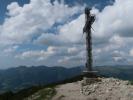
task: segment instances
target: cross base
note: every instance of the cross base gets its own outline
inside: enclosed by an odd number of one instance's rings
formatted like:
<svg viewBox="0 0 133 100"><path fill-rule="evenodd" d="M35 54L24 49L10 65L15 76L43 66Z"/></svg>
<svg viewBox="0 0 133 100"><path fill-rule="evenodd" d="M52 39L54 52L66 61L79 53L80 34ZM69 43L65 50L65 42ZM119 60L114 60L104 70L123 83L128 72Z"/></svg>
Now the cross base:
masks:
<svg viewBox="0 0 133 100"><path fill-rule="evenodd" d="M97 75L98 71L92 71L84 70L82 74L83 74L84 78L85 77L91 78L98 77Z"/></svg>

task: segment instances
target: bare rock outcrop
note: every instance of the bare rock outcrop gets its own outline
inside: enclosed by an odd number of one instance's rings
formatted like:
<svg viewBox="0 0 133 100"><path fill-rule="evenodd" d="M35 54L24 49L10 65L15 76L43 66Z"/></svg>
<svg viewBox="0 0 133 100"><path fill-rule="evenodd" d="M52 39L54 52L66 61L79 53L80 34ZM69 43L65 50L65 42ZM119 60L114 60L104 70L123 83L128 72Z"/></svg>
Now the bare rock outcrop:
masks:
<svg viewBox="0 0 133 100"><path fill-rule="evenodd" d="M96 78L98 79L94 78L96 79L85 79L82 81L75 82L73 83L69 83L62 85L61 85L56 88L57 92L57 93L53 99L54 100L133 100L133 85L130 85L128 81L125 81L113 78Z"/></svg>

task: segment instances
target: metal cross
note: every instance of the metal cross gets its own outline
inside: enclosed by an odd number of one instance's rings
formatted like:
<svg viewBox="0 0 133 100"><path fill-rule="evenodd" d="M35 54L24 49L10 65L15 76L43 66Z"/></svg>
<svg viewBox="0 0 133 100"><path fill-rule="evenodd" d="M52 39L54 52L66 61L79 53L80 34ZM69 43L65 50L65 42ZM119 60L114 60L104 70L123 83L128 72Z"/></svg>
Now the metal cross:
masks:
<svg viewBox="0 0 133 100"><path fill-rule="evenodd" d="M91 28L93 27L91 27L95 20L95 16L90 13L90 11L91 9L86 7L85 10L85 20L86 18L85 22L86 20L85 25L83 29L83 33L86 33L86 65L87 71L92 71L92 65L93 61L92 56L92 43L91 32Z"/></svg>

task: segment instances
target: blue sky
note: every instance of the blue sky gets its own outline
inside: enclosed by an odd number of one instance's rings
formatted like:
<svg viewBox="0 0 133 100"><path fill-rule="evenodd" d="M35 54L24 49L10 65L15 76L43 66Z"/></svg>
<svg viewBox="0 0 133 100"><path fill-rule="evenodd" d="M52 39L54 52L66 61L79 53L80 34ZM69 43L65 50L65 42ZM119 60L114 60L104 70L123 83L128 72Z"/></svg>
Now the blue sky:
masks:
<svg viewBox="0 0 133 100"><path fill-rule="evenodd" d="M131 65L132 63L133 49L131 45L133 40L132 38L133 26L132 17L133 17L132 13L133 7L132 8L133 1L131 0L123 1L125 0L115 0L117 1L109 0L59 0L61 1L53 0L30 0L32 1L24 0L0 0L0 51L1 49L0 58L0 68L4 68L15 67L21 65L25 65L29 66L36 65L59 66L71 67L75 66L84 65L85 61L85 40L84 35L82 38L82 31L84 24L85 20L84 15L84 10L85 6L92 7L91 13L96 15L96 20L93 25L94 31L92 31L93 43L93 53L94 65L107 65L126 64ZM124 17L122 16L127 15Z"/></svg>
<svg viewBox="0 0 133 100"><path fill-rule="evenodd" d="M7 11L7 5L8 5L13 2L18 2L20 6L24 6L22 5L29 3L31 1L27 0L0 0L0 22L1 24L6 16L5 12Z"/></svg>

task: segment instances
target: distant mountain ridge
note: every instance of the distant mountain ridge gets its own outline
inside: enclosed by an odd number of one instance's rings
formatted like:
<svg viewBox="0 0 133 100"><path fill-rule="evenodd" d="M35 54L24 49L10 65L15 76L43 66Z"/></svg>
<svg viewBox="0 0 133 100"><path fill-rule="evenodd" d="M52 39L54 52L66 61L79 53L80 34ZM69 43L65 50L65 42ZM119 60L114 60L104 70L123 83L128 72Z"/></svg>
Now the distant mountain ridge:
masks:
<svg viewBox="0 0 133 100"><path fill-rule="evenodd" d="M63 80L80 74L81 73L81 69L80 67L72 68L55 67L39 66L35 66L37 67L33 66L32 67L20 66L22 67L11 68L4 70L0 70L0 91L12 90L16 91L15 90L26 88L34 85L44 85L55 82Z"/></svg>
<svg viewBox="0 0 133 100"><path fill-rule="evenodd" d="M100 72L98 73L107 77L112 77L119 78L125 80L133 80L133 65L117 65L113 66L103 66L95 67L94 69L98 70Z"/></svg>
<svg viewBox="0 0 133 100"><path fill-rule="evenodd" d="M51 83L57 82L63 80L68 79L77 75L80 75L82 73L83 67L82 67L66 68L60 66L59 68L58 66L56 67L38 66L27 67L25 66L20 66L20 67L5 69L7 70L0 70L0 92L2 92L12 90L14 91L24 89L22 88L26 88L37 85L45 85ZM108 77L114 77L127 80L133 80L133 66L125 65L127 66L122 66L116 65L118 66L103 66L93 67L95 68L93 69L98 71L98 74Z"/></svg>

